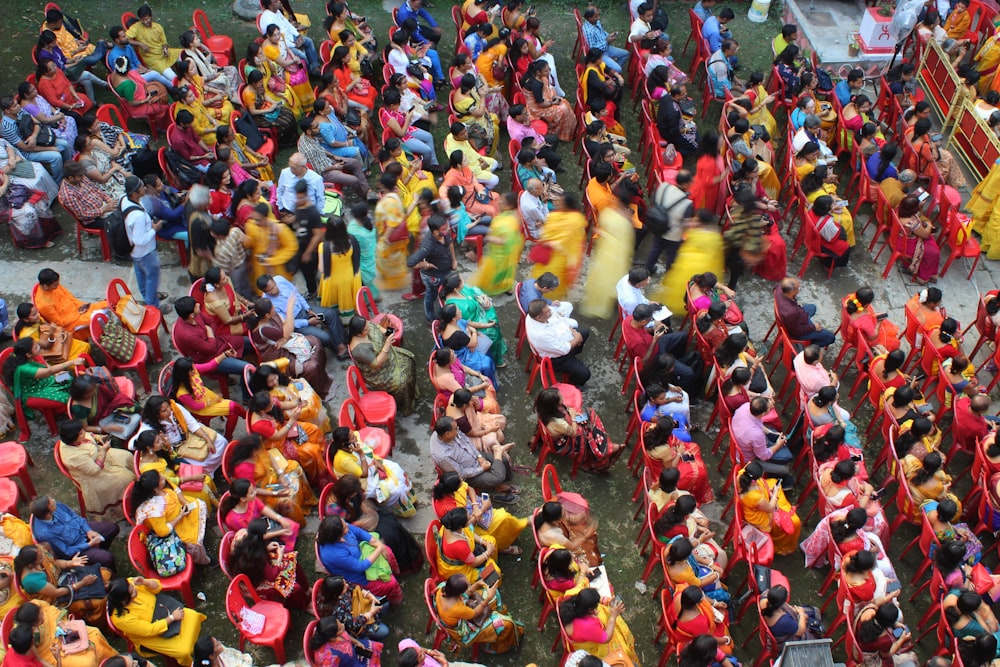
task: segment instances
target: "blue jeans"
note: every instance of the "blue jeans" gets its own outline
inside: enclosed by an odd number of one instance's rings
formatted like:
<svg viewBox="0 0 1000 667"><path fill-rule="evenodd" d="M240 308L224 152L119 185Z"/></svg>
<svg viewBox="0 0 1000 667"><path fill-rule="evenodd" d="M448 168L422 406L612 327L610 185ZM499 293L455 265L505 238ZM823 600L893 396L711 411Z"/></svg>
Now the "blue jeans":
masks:
<svg viewBox="0 0 1000 667"><path fill-rule="evenodd" d="M826 347L832 344L836 341L836 337L834 333L824 329L811 332L804 338L819 347ZM811 321L816 312L816 306L813 304L804 304L802 307L809 317Z"/></svg>
<svg viewBox="0 0 1000 667"><path fill-rule="evenodd" d="M236 357L226 357L217 367L217 372L227 375L233 375L238 376L242 395L244 400L248 400L250 395L248 389L244 384L243 379L244 368L253 365Z"/></svg>
<svg viewBox="0 0 1000 667"><path fill-rule="evenodd" d="M158 296L160 273L160 261L156 249L141 258L133 258L133 265L139 289L146 304L158 308L160 307Z"/></svg>
<svg viewBox="0 0 1000 667"><path fill-rule="evenodd" d="M146 82L157 82L165 86L169 92L173 85L171 80L167 79L164 75L151 69L141 75L141 78Z"/></svg>
<svg viewBox="0 0 1000 667"><path fill-rule="evenodd" d="M314 336L320 340L324 347L336 350L338 346L345 343L345 333L338 308L321 308L317 307L312 309L315 313L323 315L324 319L324 326L307 326L295 330L299 333L309 336Z"/></svg>
<svg viewBox="0 0 1000 667"><path fill-rule="evenodd" d="M322 64L319 59L317 51L313 41L310 37L303 36L303 41L301 47L294 47L290 49L298 57L306 60L308 64L308 68L310 72L320 68Z"/></svg>
<svg viewBox="0 0 1000 667"><path fill-rule="evenodd" d="M428 323L437 319L436 310L439 289L443 278L436 277L420 271L421 279L425 286L426 290L424 294L424 307L425 317Z"/></svg>
<svg viewBox="0 0 1000 667"><path fill-rule="evenodd" d="M107 42L103 40L99 40L95 45L95 49L92 54L81 59L80 63L89 68L99 64L104 65L107 52Z"/></svg>
<svg viewBox="0 0 1000 667"><path fill-rule="evenodd" d="M42 163L47 166L53 178L57 183L61 182L63 175L63 166L66 161L70 161L73 156L73 148L67 141L57 138L54 145L48 150L37 152L25 152L24 154L30 161Z"/></svg>
<svg viewBox="0 0 1000 667"><path fill-rule="evenodd" d="M406 148L412 153L419 155L428 166L434 166L438 165L433 136L425 130L411 127L412 136L403 143Z"/></svg>
<svg viewBox="0 0 1000 667"><path fill-rule="evenodd" d="M432 73L436 81L440 81L445 79L439 56L435 48L430 48L427 52L427 56L430 60L432 65Z"/></svg>
<svg viewBox="0 0 1000 667"><path fill-rule="evenodd" d="M9 320L9 316L7 304L4 299L0 298L0 333L4 332L8 326Z"/></svg>
<svg viewBox="0 0 1000 667"><path fill-rule="evenodd" d="M625 49L613 46L609 44L602 58L607 67L620 74L626 67L630 57L630 53Z"/></svg>

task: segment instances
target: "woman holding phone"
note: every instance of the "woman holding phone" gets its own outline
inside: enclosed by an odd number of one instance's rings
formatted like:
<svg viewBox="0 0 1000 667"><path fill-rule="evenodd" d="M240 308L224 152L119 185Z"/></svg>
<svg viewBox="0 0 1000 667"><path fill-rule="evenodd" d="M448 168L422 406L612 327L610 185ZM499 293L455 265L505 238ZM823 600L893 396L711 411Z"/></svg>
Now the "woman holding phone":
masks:
<svg viewBox="0 0 1000 667"><path fill-rule="evenodd" d="M149 470L141 475L133 488L130 500L131 507L135 508L135 517L137 525L143 525L163 539L175 532L197 565L214 565L214 560L210 558L203 545L208 512L205 502L201 500L190 500L180 493L167 485L166 478L155 470Z"/></svg>
<svg viewBox="0 0 1000 667"><path fill-rule="evenodd" d="M441 621L449 630L454 639L466 646L482 643L487 644L498 654L505 653L518 645L523 634L523 626L508 615L499 595L499 580L489 585L484 580L471 584L463 574L454 574L438 585L434 593L434 604Z"/></svg>

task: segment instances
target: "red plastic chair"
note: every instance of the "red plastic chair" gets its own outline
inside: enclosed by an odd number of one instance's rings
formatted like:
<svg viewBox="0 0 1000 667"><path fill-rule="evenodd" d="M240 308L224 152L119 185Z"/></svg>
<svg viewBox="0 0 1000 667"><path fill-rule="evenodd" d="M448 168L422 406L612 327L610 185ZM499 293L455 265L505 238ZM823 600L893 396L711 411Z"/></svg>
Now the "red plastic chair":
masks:
<svg viewBox="0 0 1000 667"><path fill-rule="evenodd" d="M206 14L201 8L193 11L192 20L194 26L200 35L204 43L216 57L221 67L236 61L233 39L224 35L216 35Z"/></svg>
<svg viewBox="0 0 1000 667"><path fill-rule="evenodd" d="M264 143L256 152L260 153L267 157L272 163L276 160L277 150L277 131L273 128L259 128L264 139ZM235 123L241 116L240 111L234 111L230 117L230 128L234 135L239 133L236 127Z"/></svg>
<svg viewBox="0 0 1000 667"><path fill-rule="evenodd" d="M140 117L132 114L129 103L116 91L109 75L106 78L108 88L117 101L121 119L125 119L126 123L119 126L123 129L128 129L127 122L128 119L135 119L147 123L150 129L150 136L153 141L158 141L161 130L157 124L157 120L146 117Z"/></svg>
<svg viewBox="0 0 1000 667"><path fill-rule="evenodd" d="M159 576L150 560L146 540L150 530L145 525L137 525L131 531L128 538L128 553L130 561L143 577L158 579L165 591L179 591L183 597L186 605L193 608L196 603L191 587L191 582L195 569L195 565L190 554L186 554L186 563L184 569L178 574L168 577Z"/></svg>
<svg viewBox="0 0 1000 667"><path fill-rule="evenodd" d="M387 427L390 439L394 444L396 437L396 428L397 408L394 398L387 392L369 390L366 385L358 367L351 364L346 371L346 383L350 398L357 403L366 421L373 424Z"/></svg>
<svg viewBox="0 0 1000 667"><path fill-rule="evenodd" d="M75 224L78 257L82 257L82 237L84 234L89 235L96 235L100 241L102 258L105 263L109 263L112 260L109 241L105 232L103 226L93 227L84 226L80 219L67 207L63 205L63 210L72 218Z"/></svg>
<svg viewBox="0 0 1000 667"><path fill-rule="evenodd" d="M815 221L815 217L811 210L806 212L801 223L804 229L804 237L807 253L800 270L798 274L799 279L803 277L812 259L817 259L825 257L819 235L814 226ZM830 265L827 271L827 280L831 279L834 268L834 263L830 261Z"/></svg>
<svg viewBox="0 0 1000 667"><path fill-rule="evenodd" d="M17 509L17 503L20 496L21 492L16 483L9 479L4 478L0 478L0 512L4 512L12 514L20 519L20 515Z"/></svg>
<svg viewBox="0 0 1000 667"><path fill-rule="evenodd" d="M361 441L371 447L375 455L382 458L390 458L395 442L389 434L381 429L368 426L366 419L358 403L353 398L346 398L342 404L339 413L339 424L358 431Z"/></svg>
<svg viewBox="0 0 1000 667"><path fill-rule="evenodd" d="M942 277L946 274L954 261L960 257L974 260L967 277L967 281L971 279L981 257L981 250L979 242L971 236L970 228L966 224L968 220L967 216L961 215L954 209L950 209L947 216L948 234L947 246L950 250L950 255L939 272Z"/></svg>
<svg viewBox="0 0 1000 667"><path fill-rule="evenodd" d="M303 654L309 667L318 667L313 652L310 647L312 639L318 625L318 620L312 620L307 625L303 635ZM315 612L315 601L316 593L323 580L318 580L313 590L313 615L318 617Z"/></svg>
<svg viewBox="0 0 1000 667"><path fill-rule="evenodd" d="M389 325L395 329L396 337L394 345L401 347L403 343L404 327L402 320L396 315L389 313L382 314L369 288L364 286L356 293L356 313L360 316L369 321L378 322L384 317L389 320Z"/></svg>
<svg viewBox="0 0 1000 667"><path fill-rule="evenodd" d="M28 452L23 446L13 441L0 442L0 478L11 478L16 477L20 479L25 492L25 499L33 499L38 495L27 468L28 465L34 465Z"/></svg>
<svg viewBox="0 0 1000 667"><path fill-rule="evenodd" d="M153 355L153 362L162 362L162 353L158 336L158 328L162 326L165 332L170 333L160 310L148 304L145 308L145 315L136 335L145 337L149 339ZM133 296L130 290L124 281L118 278L113 278L107 286L106 297L109 305L112 309L116 309L118 302L127 296Z"/></svg>
<svg viewBox="0 0 1000 667"><path fill-rule="evenodd" d="M109 366L113 370L133 370L137 372L147 393L151 393L151 385L148 373L148 351L145 343L137 338L135 342L135 348L132 356L127 362L121 362L113 358L100 344L100 338L108 319L108 315L103 312L95 312L92 317L90 324L91 342L104 352Z"/></svg>
<svg viewBox="0 0 1000 667"><path fill-rule="evenodd" d="M232 548L232 544L236 534L233 530L224 533L219 545L219 567L229 580L233 580L233 574L229 566L229 558Z"/></svg>
<svg viewBox="0 0 1000 667"><path fill-rule="evenodd" d="M65 412L65 404L57 401L33 397L20 400L14 399L15 417L19 432L18 442L23 444L27 442L31 435L26 415L25 409L40 411L48 426L50 434L54 437L58 434L56 423L56 418ZM13 352L13 348L8 348L0 351L0 367ZM13 391L0 380L0 386L12 397Z"/></svg>
<svg viewBox="0 0 1000 667"><path fill-rule="evenodd" d="M290 613L280 603L264 600L260 597L247 576L239 573L229 584L226 594L226 609L228 617L240 633L239 647L242 651L247 640L256 645L269 647L273 650L277 663L285 663L284 640L290 628ZM241 613L243 609L249 609L265 616L264 628L258 635L247 635L241 626ZM246 602L249 595L250 603Z"/></svg>

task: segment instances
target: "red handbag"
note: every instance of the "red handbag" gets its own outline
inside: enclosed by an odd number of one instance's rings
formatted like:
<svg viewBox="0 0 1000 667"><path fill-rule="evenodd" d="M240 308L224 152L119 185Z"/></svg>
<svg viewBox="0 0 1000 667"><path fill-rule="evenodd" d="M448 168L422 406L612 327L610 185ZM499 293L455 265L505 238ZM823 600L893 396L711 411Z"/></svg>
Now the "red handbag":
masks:
<svg viewBox="0 0 1000 667"><path fill-rule="evenodd" d="M552 258L553 250L551 245L544 243L537 243L532 246L528 253L528 257L529 261L535 264L548 264Z"/></svg>

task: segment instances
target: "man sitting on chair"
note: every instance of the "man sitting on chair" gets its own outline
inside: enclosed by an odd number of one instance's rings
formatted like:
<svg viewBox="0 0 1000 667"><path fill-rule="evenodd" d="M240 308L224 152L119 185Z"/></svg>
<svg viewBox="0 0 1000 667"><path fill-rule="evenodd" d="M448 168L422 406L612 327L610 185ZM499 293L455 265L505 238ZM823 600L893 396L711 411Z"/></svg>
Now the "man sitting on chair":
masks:
<svg viewBox="0 0 1000 667"><path fill-rule="evenodd" d="M579 387L584 386L591 376L591 371L578 357L589 335L589 328L578 326L575 321L560 315L543 299L537 299L530 302L525 321L526 336L532 348L541 357L551 358L553 368L556 372L565 373L569 376L569 382Z"/></svg>

